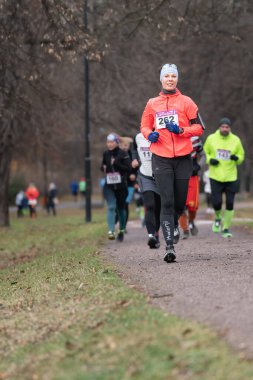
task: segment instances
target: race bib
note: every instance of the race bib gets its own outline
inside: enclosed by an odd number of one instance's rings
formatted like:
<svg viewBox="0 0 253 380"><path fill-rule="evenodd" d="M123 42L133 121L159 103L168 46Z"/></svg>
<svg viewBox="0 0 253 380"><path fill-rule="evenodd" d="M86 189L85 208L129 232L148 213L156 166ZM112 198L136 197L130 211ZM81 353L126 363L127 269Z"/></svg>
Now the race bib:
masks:
<svg viewBox="0 0 253 380"><path fill-rule="evenodd" d="M114 173L107 173L106 178L107 185L108 184L117 184L121 183L121 177L120 173L116 172L112 172Z"/></svg>
<svg viewBox="0 0 253 380"><path fill-rule="evenodd" d="M32 206L36 206L37 204L37 200L35 199L30 199L29 201L28 199L28 204Z"/></svg>
<svg viewBox="0 0 253 380"><path fill-rule="evenodd" d="M158 129L162 129L166 128L166 126L165 122L171 122L171 123L179 125L178 119L178 115L176 110L170 110L168 111L164 111L156 112L156 128Z"/></svg>
<svg viewBox="0 0 253 380"><path fill-rule="evenodd" d="M221 149L217 149L216 154L216 158L222 160L230 160L231 151L229 150Z"/></svg>
<svg viewBox="0 0 253 380"><path fill-rule="evenodd" d="M150 152L150 148L148 147L140 147L139 152L140 156L141 156L140 158L141 162L146 161L151 161L152 153Z"/></svg>

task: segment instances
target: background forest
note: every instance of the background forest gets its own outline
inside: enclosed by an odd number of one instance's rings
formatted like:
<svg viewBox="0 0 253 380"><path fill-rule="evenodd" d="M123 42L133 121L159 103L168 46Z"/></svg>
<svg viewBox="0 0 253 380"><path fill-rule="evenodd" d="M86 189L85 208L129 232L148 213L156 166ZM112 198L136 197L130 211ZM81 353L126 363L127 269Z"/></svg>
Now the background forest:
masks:
<svg viewBox="0 0 253 380"><path fill-rule="evenodd" d="M84 1L75 0L0 0L0 90L0 221L6 220L8 191L10 182L19 180L27 183L33 180L43 192L49 181L55 181L62 194L69 191L70 181L84 176L85 125L84 121L85 107L84 56L88 57L90 72L90 138L93 191L97 189L100 176L99 167L107 133L114 131L123 136L134 136L139 128L142 112L148 98L156 96L160 91L159 67L166 62L175 63L179 69L179 89L192 98L198 104L201 115L206 125L204 139L217 128L217 122L224 115L233 120L233 131L242 139L246 152L246 159L241 172L241 190L253 192L252 152L253 130L251 123L253 104L252 86L253 70L253 3L249 0L226 0L221 2L217 0L121 0L88 0L88 30L84 24Z"/></svg>

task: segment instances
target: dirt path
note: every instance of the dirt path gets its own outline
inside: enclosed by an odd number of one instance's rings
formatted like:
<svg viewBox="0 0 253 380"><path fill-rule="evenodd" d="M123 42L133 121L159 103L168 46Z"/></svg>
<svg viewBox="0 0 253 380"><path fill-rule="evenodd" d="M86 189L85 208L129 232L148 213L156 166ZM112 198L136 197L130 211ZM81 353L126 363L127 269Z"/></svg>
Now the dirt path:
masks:
<svg viewBox="0 0 253 380"><path fill-rule="evenodd" d="M226 339L232 347L244 352L247 356L253 358L253 235L242 229L233 227L234 238L230 239L225 239L211 232L211 221L203 220L204 215L200 214L197 221L199 232L197 237L191 237L187 240L180 240L176 247L177 263L167 264L163 261L164 242L159 250L152 250L147 246L145 229L141 228L139 221L129 222L128 229L124 243L109 242L104 251L107 258L117 266L119 272L128 284L133 284L151 297L153 303L172 314L185 317L205 324L210 326Z"/></svg>

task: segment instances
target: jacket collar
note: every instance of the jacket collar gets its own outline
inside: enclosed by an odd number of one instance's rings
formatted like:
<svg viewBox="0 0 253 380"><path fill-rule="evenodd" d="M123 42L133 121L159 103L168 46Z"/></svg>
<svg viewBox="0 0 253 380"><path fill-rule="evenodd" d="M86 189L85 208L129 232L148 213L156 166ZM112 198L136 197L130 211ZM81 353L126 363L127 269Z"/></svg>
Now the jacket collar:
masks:
<svg viewBox="0 0 253 380"><path fill-rule="evenodd" d="M162 98L175 97L182 94L181 93L176 87L176 92L173 94L165 94L161 91L159 94L159 96L164 97Z"/></svg>

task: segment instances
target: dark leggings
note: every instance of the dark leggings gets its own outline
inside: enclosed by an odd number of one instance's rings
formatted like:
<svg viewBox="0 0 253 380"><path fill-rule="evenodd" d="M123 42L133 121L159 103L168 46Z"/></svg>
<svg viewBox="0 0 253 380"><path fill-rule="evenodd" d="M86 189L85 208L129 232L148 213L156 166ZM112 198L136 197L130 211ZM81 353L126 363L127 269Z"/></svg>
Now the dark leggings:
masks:
<svg viewBox="0 0 253 380"><path fill-rule="evenodd" d="M174 227L178 227L178 218L184 212L187 196L189 179L192 172L192 161L190 155L172 158L161 157L154 154L152 156L152 167L154 176L161 198L161 211L160 220L165 242L167 246L173 247L173 243Z"/></svg>
<svg viewBox="0 0 253 380"><path fill-rule="evenodd" d="M179 216L184 212L185 206L187 196L189 179L175 179L174 174L170 173L165 176L163 175L155 175L155 179L158 186L161 198L161 214L160 219L164 237L167 245L173 246L174 227L178 227L178 220Z"/></svg>
<svg viewBox="0 0 253 380"><path fill-rule="evenodd" d="M210 208L212 207L212 197L210 193L205 193L207 207Z"/></svg>
<svg viewBox="0 0 253 380"><path fill-rule="evenodd" d="M145 210L145 222L148 234L156 235L154 234L159 231L160 225L160 217L161 203L160 196L156 193L152 191L145 191L143 194L143 199Z"/></svg>
<svg viewBox="0 0 253 380"><path fill-rule="evenodd" d="M210 179L212 195L212 202L214 210L218 211L221 210L222 206L222 194L225 193L226 199L226 210L230 210L230 211L234 209L234 200L237 189L238 183L237 181L231 182L224 182L224 183Z"/></svg>

